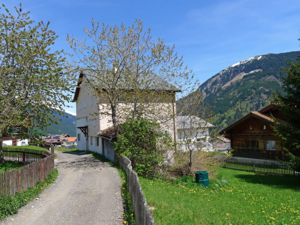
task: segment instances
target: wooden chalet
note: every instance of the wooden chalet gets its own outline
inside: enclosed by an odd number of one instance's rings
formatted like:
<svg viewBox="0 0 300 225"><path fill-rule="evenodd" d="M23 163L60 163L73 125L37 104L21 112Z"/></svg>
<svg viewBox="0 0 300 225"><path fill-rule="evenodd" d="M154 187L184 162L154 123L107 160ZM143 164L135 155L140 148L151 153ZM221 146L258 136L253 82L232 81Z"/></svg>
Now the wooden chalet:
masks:
<svg viewBox="0 0 300 225"><path fill-rule="evenodd" d="M262 159L277 159L284 160L285 156L283 151L282 140L281 140L274 136L274 131L272 127L274 121L271 115L275 117L284 121L284 118L280 112L276 109L275 109L273 103L263 108L258 111L252 111L243 117L219 132L224 135L231 140L231 147L234 151L233 150L233 156L240 157Z"/></svg>

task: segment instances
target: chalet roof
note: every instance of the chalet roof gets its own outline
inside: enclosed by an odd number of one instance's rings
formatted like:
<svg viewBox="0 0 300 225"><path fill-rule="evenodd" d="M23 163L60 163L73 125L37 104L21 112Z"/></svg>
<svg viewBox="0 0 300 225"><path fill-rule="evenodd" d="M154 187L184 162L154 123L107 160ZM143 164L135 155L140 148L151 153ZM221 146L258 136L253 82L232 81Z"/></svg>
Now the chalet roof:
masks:
<svg viewBox="0 0 300 225"><path fill-rule="evenodd" d="M217 139L225 143L229 143L232 141L230 139L223 137L216 137L215 140Z"/></svg>
<svg viewBox="0 0 300 225"><path fill-rule="evenodd" d="M141 90L145 89L146 90L167 91L175 92L179 92L182 90L176 89L176 88L161 77L153 73L148 73L150 74L146 74L143 76L139 77L140 82L145 85L141 87ZM97 74L86 70L85 71L81 71L76 88L73 100L71 101L73 102L77 101L80 91L80 86L84 77L85 77L92 87L96 89L96 87L92 85L93 78ZM133 90L133 87L124 87L121 89L128 90ZM105 89L105 87L102 88Z"/></svg>
<svg viewBox="0 0 300 225"><path fill-rule="evenodd" d="M177 116L177 129L186 129L201 128L214 128L214 125L196 116Z"/></svg>
<svg viewBox="0 0 300 225"><path fill-rule="evenodd" d="M219 133L222 134L227 132L237 125L244 121L245 120L251 117L255 117L256 118L272 124L275 121L272 118L266 115L262 114L259 112L256 111L252 111L246 115L233 123L220 131Z"/></svg>
<svg viewBox="0 0 300 225"><path fill-rule="evenodd" d="M257 111L260 113L264 113L269 111L272 110L275 104L273 103L270 104L264 107Z"/></svg>

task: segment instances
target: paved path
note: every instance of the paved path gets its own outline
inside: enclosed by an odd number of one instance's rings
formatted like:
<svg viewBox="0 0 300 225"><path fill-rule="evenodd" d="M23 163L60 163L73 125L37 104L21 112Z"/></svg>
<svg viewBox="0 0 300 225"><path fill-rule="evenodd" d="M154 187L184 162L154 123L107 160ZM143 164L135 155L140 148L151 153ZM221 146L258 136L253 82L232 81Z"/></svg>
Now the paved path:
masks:
<svg viewBox="0 0 300 225"><path fill-rule="evenodd" d="M17 225L89 225L99 225L122 224L122 200L120 192L121 179L116 169L107 164L100 161L89 155L83 154L81 155L68 153L64 153L56 151L57 156L57 167L59 171L59 175L55 184L53 184L42 193L39 197L20 209L18 214L1 221L0 225L8 225L12 224Z"/></svg>

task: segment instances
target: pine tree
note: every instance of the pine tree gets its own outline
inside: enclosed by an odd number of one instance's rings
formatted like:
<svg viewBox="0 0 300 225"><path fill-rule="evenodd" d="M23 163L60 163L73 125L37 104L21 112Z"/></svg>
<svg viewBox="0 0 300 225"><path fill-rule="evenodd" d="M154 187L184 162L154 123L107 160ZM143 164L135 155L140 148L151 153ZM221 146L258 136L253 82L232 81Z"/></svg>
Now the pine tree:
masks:
<svg viewBox="0 0 300 225"><path fill-rule="evenodd" d="M294 63L288 62L289 67L283 69L287 76L286 78L281 76L283 86L284 94L282 94L277 91L277 93L273 95L272 101L275 105L283 114L287 122L284 122L278 119L275 119L274 127L275 135L283 141L284 149L287 153L291 160L291 162L295 162L295 168L298 172L300 169L300 55Z"/></svg>

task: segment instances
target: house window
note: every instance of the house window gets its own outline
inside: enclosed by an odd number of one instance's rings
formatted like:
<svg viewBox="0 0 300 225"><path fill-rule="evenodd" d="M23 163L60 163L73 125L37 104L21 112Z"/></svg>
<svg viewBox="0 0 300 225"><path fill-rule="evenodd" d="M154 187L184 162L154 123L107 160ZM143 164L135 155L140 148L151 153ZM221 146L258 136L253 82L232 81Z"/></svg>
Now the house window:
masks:
<svg viewBox="0 0 300 225"><path fill-rule="evenodd" d="M266 130L266 125L263 125L263 130Z"/></svg>
<svg viewBox="0 0 300 225"><path fill-rule="evenodd" d="M99 137L97 137L96 140L96 145L99 146Z"/></svg>
<svg viewBox="0 0 300 225"><path fill-rule="evenodd" d="M90 145L93 145L93 137L90 137Z"/></svg>
<svg viewBox="0 0 300 225"><path fill-rule="evenodd" d="M81 103L79 103L79 109L81 109Z"/></svg>
<svg viewBox="0 0 300 225"><path fill-rule="evenodd" d="M118 102L126 102L126 98L124 97L118 97Z"/></svg>
<svg viewBox="0 0 300 225"><path fill-rule="evenodd" d="M93 126L95 127L96 126L95 119L93 122Z"/></svg>
<svg viewBox="0 0 300 225"><path fill-rule="evenodd" d="M86 107L86 100L84 100L84 107Z"/></svg>
<svg viewBox="0 0 300 225"><path fill-rule="evenodd" d="M250 125L249 128L249 130L252 130L252 125Z"/></svg>
<svg viewBox="0 0 300 225"><path fill-rule="evenodd" d="M78 134L78 141L80 141L80 134Z"/></svg>
<svg viewBox="0 0 300 225"><path fill-rule="evenodd" d="M265 151L266 150L276 151L275 141L273 140L265 140L264 143L265 147Z"/></svg>
<svg viewBox="0 0 300 225"><path fill-rule="evenodd" d="M91 95L90 100L90 105L93 105L93 100Z"/></svg>

